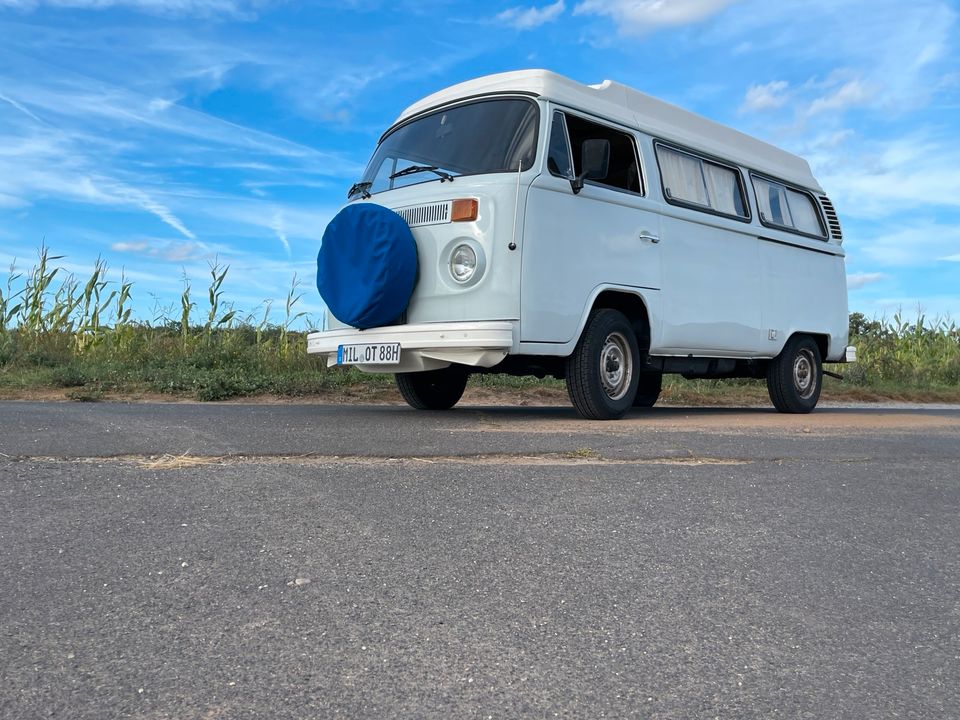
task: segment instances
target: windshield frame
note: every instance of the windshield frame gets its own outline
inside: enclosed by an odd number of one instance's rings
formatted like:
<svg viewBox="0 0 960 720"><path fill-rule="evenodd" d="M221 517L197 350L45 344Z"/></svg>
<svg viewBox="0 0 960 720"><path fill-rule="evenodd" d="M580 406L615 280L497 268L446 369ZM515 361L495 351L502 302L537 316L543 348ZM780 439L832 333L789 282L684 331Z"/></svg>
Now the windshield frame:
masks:
<svg viewBox="0 0 960 720"><path fill-rule="evenodd" d="M511 92L507 93L495 93L472 96L430 108L402 120L384 132L371 155L360 180L366 181L371 173L372 164L384 142L396 132L409 125L432 115L477 104L500 100L523 100L532 105L534 109L532 146L533 152L530 163L520 171L525 172L536 167L541 152L540 143L541 138L542 108L537 95L523 92ZM367 190L373 195L435 181L442 181L440 177L431 173L423 173L423 179L396 187L390 187L374 191L372 186ZM453 175L453 179L487 175L517 173L515 169L457 174ZM358 193L350 197L350 200L357 199ZM369 180L375 181L375 176Z"/></svg>

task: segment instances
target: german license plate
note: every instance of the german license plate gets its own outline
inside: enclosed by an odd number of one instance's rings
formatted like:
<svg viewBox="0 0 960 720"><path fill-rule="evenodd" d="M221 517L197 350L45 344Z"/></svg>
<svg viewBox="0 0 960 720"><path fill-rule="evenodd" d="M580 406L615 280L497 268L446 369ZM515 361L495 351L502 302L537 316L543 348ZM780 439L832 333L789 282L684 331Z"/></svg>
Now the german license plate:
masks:
<svg viewBox="0 0 960 720"><path fill-rule="evenodd" d="M400 343L382 343L380 344L357 344L339 345L337 353L337 365L361 364L392 365L400 363Z"/></svg>

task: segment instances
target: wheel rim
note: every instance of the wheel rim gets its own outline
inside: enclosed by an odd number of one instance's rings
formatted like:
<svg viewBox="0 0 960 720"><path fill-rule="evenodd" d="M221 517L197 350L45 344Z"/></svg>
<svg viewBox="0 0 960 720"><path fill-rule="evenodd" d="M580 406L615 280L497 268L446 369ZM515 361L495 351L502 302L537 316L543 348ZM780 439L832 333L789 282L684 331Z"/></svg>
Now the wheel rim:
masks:
<svg viewBox="0 0 960 720"><path fill-rule="evenodd" d="M601 350L599 368L601 384L606 395L612 400L618 400L624 397L630 386L633 373L633 364L629 346L626 338L623 334L616 332L608 335Z"/></svg>
<svg viewBox="0 0 960 720"><path fill-rule="evenodd" d="M797 355L794 361L793 368L793 379L796 390L800 397L804 399L808 399L814 394L817 383L817 367L813 352L807 349L803 349Z"/></svg>

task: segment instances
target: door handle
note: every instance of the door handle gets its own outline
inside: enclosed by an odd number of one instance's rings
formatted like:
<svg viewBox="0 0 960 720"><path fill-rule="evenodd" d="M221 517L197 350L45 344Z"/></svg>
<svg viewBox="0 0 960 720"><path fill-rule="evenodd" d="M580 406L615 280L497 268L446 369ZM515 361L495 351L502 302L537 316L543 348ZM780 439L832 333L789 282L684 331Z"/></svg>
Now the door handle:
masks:
<svg viewBox="0 0 960 720"><path fill-rule="evenodd" d="M660 243L660 238L645 231L642 231L639 235L639 240L647 240L654 244Z"/></svg>

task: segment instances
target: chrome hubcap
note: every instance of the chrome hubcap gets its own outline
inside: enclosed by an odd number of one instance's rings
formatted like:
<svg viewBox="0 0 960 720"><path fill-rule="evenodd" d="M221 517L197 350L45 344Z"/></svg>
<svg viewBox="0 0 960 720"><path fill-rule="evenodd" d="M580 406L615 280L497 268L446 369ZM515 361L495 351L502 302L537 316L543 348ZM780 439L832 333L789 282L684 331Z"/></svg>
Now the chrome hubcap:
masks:
<svg viewBox="0 0 960 720"><path fill-rule="evenodd" d="M808 350L802 350L798 354L794 361L793 370L793 379L795 387L800 397L806 399L811 397L816 387L816 363L812 352Z"/></svg>
<svg viewBox="0 0 960 720"><path fill-rule="evenodd" d="M624 397L631 383L633 373L632 360L626 338L620 333L611 333L607 337L601 350L600 359L600 377L603 390L610 399L618 400Z"/></svg>

